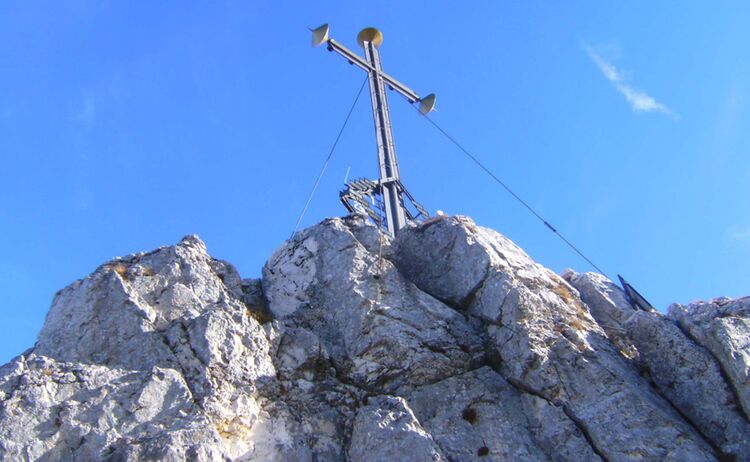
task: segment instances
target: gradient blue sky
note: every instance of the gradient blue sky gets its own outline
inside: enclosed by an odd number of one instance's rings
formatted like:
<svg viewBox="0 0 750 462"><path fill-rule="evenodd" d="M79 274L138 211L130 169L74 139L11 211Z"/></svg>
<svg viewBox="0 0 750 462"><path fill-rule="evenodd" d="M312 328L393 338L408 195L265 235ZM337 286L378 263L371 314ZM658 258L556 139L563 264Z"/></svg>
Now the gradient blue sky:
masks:
<svg viewBox="0 0 750 462"><path fill-rule="evenodd" d="M311 49L308 28L329 22L333 37L357 51L355 36L363 26L377 25L386 36L381 51L385 70L419 93L437 93L439 111L432 116L612 276L620 272L661 310L672 302L747 294L750 271L750 99L750 8L746 2L424 2L262 2L47 2L5 1L0 4L0 288L0 363L32 346L55 292L112 257L175 243L185 234L199 233L214 256L232 261L244 277L257 277L267 256L290 234L298 214L364 74L322 48ZM582 271L591 269L444 139L395 94L390 94L394 131L405 184L428 209L466 215L509 236L537 260L556 271L569 267ZM302 225L343 213L337 194L349 166L352 176L376 176L375 146L368 98L359 103Z"/></svg>

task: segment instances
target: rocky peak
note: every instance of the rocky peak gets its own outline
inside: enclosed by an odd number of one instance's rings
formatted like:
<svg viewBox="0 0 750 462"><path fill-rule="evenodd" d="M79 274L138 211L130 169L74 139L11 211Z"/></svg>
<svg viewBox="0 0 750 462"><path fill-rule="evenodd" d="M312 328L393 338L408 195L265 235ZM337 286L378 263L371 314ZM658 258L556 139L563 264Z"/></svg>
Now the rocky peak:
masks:
<svg viewBox="0 0 750 462"><path fill-rule="evenodd" d="M404 230L392 242L361 218L328 219L295 235L268 258L260 280L242 279L231 264L210 257L201 239L190 235L176 245L116 259L57 293L36 346L0 369L0 460L470 461L533 460L681 461L750 460L750 381L750 305L747 298L671 307L668 315L633 310L618 287L599 274L567 272L561 277L536 263L507 238L464 217L440 217Z"/></svg>

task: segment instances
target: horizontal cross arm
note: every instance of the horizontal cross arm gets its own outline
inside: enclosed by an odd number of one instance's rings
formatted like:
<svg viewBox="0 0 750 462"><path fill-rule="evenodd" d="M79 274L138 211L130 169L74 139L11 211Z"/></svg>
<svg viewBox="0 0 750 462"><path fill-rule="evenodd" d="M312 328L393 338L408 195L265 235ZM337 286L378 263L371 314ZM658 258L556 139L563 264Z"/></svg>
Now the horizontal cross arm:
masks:
<svg viewBox="0 0 750 462"><path fill-rule="evenodd" d="M346 59L353 64L368 72L373 72L374 70L368 62L355 53L333 39L329 39L327 42L329 50L334 51ZM380 72L379 74L388 85L388 86L404 96L411 104L422 101L421 99L415 92L384 72Z"/></svg>
<svg viewBox="0 0 750 462"><path fill-rule="evenodd" d="M407 98L411 104L421 101L421 99L416 93L393 78L387 74L381 72L382 77L389 86Z"/></svg>
<svg viewBox="0 0 750 462"><path fill-rule="evenodd" d="M369 63L358 55L339 43L333 39L329 39L327 42L328 48L330 51L334 51L345 58L351 63L359 67L367 72L369 72L373 70Z"/></svg>

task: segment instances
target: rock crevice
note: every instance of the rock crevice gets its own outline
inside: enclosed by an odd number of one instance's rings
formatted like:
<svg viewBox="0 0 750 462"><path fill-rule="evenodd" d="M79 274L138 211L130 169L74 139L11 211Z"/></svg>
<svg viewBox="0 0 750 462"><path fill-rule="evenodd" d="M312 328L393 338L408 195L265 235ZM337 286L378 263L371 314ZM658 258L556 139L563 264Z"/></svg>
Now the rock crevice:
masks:
<svg viewBox="0 0 750 462"><path fill-rule="evenodd" d="M633 352L630 358L634 367L647 372L649 382L664 399L671 404L675 411L712 445L718 455L748 454L750 448L748 438L750 431L747 418L743 413L731 382L715 355L703 346L670 315L666 316L653 312L633 310L620 289L602 276L594 273L577 274L569 270L564 276L579 290L583 300L589 305L596 320L601 319L610 338L616 337L618 342L632 346Z"/></svg>

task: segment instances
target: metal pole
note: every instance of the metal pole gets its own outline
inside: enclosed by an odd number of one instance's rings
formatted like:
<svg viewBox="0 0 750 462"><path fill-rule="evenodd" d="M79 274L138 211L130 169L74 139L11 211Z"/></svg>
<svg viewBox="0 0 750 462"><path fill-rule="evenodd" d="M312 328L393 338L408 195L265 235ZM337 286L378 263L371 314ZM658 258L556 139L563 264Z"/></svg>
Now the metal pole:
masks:
<svg viewBox="0 0 750 462"><path fill-rule="evenodd" d="M391 126L385 86L382 76L382 69L378 50L374 42L364 41L363 46L366 57L372 69L368 73L378 152L378 158L381 186L383 194L388 232L391 236L395 236L401 228L405 226L406 220L401 194L398 186L400 178L397 159Z"/></svg>

